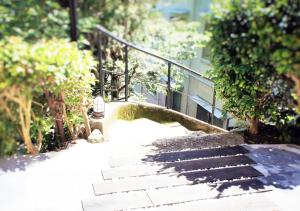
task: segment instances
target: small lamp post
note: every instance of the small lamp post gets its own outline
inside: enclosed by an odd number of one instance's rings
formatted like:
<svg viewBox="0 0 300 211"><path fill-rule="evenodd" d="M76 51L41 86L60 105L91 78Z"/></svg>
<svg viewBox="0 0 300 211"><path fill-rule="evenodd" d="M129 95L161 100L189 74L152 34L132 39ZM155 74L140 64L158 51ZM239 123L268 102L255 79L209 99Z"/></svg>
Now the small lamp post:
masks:
<svg viewBox="0 0 300 211"><path fill-rule="evenodd" d="M93 102L93 118L99 119L104 117L105 109L105 103L102 97L100 95L96 97Z"/></svg>

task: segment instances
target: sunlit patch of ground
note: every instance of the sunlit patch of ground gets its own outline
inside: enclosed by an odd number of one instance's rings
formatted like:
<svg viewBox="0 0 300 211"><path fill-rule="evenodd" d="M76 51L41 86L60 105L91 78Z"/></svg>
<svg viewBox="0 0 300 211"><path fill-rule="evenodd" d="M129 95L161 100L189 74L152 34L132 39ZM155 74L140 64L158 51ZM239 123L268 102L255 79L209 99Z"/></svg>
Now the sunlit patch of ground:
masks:
<svg viewBox="0 0 300 211"><path fill-rule="evenodd" d="M48 211L52 210L59 211L82 211L81 199L95 197L92 186L93 183L102 180L101 169L109 168L108 160L110 156L116 155L120 156L142 154L151 152L152 148L146 146L156 139L187 135L190 131L181 126L177 123L165 124L161 124L145 119L140 119L132 121L117 121L111 125L110 136L110 141L97 144L92 144L88 143L84 140L78 140L76 144L68 149L58 152L51 152L32 157L33 156L22 156L0 159L0 211ZM262 195L286 210L297 210L298 198L300 194L300 181L295 179L296 177L300 178L300 171L298 162L292 162L296 165L289 165L289 168L284 168L287 172L277 172L280 177L279 179L284 179L289 172L293 175L289 179L294 179L293 187L287 188L281 188L268 184L275 190ZM289 154L281 153L279 148L275 155L281 157L282 162L277 164L276 168L272 169L270 165L275 162L272 154L262 150L258 147L253 149L253 157L259 164L262 171L270 169L268 173L275 175L276 170L281 169L277 166L288 166L284 161ZM228 204L237 202L239 198L223 199L219 202L225 201ZM203 205L208 206L210 202L204 203L203 201ZM253 196L249 195L249 200ZM276 177L271 178L275 181ZM297 154L292 158L297 157Z"/></svg>
<svg viewBox="0 0 300 211"><path fill-rule="evenodd" d="M0 159L0 211L27 211L40 211L45 210L66 211L68 210L73 211L82 210L81 203L81 198L88 198L94 196L92 185L93 182L101 180L101 174L100 169L104 168L108 168L108 157L114 154L139 153L140 148L138 143L149 143L157 138L174 136L179 135L185 135L187 130L181 126L167 125L161 124L145 119L130 121L116 121L111 127L110 140L106 142L97 144L92 144L88 143L84 140L78 140L76 144L68 149L58 152L51 152L35 156L22 156Z"/></svg>

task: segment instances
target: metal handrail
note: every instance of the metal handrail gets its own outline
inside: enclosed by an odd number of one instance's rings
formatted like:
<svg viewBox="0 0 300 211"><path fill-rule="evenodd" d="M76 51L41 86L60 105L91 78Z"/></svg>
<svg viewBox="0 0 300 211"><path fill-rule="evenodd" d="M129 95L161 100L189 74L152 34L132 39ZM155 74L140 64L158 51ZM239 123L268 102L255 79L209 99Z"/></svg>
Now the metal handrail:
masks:
<svg viewBox="0 0 300 211"><path fill-rule="evenodd" d="M118 37L109 31L104 27L100 25L99 25L95 28L101 33L97 34L99 35L97 39L98 41L98 48L99 70L98 68L100 79L100 91L101 95L103 95L104 87L104 80L103 82L104 75L102 57L102 55L101 50L102 52L101 34L105 34L105 35L110 37L114 40L115 40L124 45L125 57L125 101L128 101L128 65L128 49L129 47L136 50L164 61L167 63L168 67L168 75L167 92L167 96L166 107L169 108L171 107L171 65L172 65L176 66L185 70L189 73L193 74L201 78L210 82L214 85L214 82L210 79L204 76L198 72L175 61L167 58L138 46L134 45L135 44L130 43L123 39ZM216 98L214 86L212 86L213 90L213 97L212 109L211 114L212 112L211 124L213 124L214 115L215 111L215 104Z"/></svg>
<svg viewBox="0 0 300 211"><path fill-rule="evenodd" d="M100 25L97 25L96 29L117 41L129 47L144 53L148 55L150 55L171 64L181 68L188 71L189 72L197 75L211 82L213 82L212 80L204 76L198 72L177 62L150 51L143 48L135 45L126 41L123 39L118 37L107 30L107 29Z"/></svg>

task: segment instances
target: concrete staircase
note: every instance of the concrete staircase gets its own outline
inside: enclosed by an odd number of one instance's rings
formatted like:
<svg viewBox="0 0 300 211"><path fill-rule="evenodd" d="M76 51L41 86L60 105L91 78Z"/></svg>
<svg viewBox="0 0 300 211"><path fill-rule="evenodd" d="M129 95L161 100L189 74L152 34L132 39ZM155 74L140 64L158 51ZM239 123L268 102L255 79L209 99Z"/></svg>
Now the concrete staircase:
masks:
<svg viewBox="0 0 300 211"><path fill-rule="evenodd" d="M213 143L210 148L206 143L205 148L198 146L193 149L185 141L177 142L175 148L173 140L164 140L152 144L157 147L156 152L143 155L114 156L110 158L110 164L111 168L101 170L103 180L93 184L95 196L94 198L82 200L82 206L84 211L95 211L139 209L144 210L203 210L203 207L210 203L210 211L214 206L217 211L221 208L216 205L220 202L213 203L212 200L220 199L234 210L242 210L243 204L249 204L255 197L245 197L245 195L269 191L258 178L264 176L254 168L255 162L247 156L248 151L241 145L216 147ZM233 203L225 197L232 196L238 203ZM267 199L263 203L258 204L260 209L265 204ZM256 202L262 200L264 197L257 197ZM254 205L253 210L258 209ZM159 149L160 144L162 146L160 151Z"/></svg>

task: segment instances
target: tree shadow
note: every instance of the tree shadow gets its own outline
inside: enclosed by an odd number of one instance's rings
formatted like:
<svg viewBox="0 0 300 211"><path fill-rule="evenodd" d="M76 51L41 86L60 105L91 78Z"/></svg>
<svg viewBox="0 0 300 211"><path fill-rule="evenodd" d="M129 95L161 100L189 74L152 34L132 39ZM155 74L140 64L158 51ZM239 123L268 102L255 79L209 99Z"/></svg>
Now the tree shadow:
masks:
<svg viewBox="0 0 300 211"><path fill-rule="evenodd" d="M300 154L272 147L264 147L254 148L249 145L248 149L252 151L249 157L258 163L257 169L261 171L265 175L262 179L265 185L270 186L281 189L293 189L298 186L300 186Z"/></svg>
<svg viewBox="0 0 300 211"><path fill-rule="evenodd" d="M176 139L172 138L156 141L151 145L153 154L146 155L141 161L145 163L159 165L161 168L158 173L162 173L169 169L175 170L177 177L183 177L194 185L197 184L206 184L219 192L220 197L227 189L237 190L236 188L246 192L249 191L260 192L269 191L272 187L283 189L292 189L300 185L300 156L295 153L269 148L251 149L246 148L241 145L232 147L227 135L221 135L215 144L212 136L205 136L191 137L187 139L182 138ZM227 140L221 144L218 144L225 138Z"/></svg>
<svg viewBox="0 0 300 211"><path fill-rule="evenodd" d="M0 174L1 176L1 172L8 172L25 171L28 166L36 162L45 161L43 160L49 159L49 156L46 154L39 154L37 155L17 155L9 157L6 157L0 158Z"/></svg>
<svg viewBox="0 0 300 211"><path fill-rule="evenodd" d="M156 140L149 145L145 145L143 146L152 148L152 152L157 153L176 151L191 150L207 148L214 148L244 144L243 137L237 134L228 132L230 133L226 133L212 134L194 133L184 136L180 136L169 138L165 138Z"/></svg>

